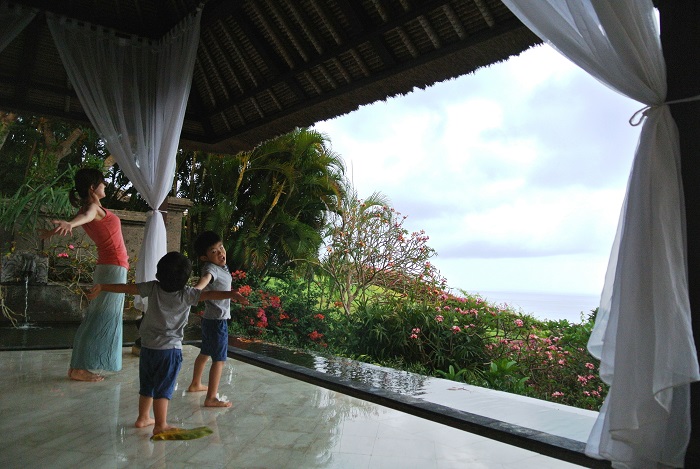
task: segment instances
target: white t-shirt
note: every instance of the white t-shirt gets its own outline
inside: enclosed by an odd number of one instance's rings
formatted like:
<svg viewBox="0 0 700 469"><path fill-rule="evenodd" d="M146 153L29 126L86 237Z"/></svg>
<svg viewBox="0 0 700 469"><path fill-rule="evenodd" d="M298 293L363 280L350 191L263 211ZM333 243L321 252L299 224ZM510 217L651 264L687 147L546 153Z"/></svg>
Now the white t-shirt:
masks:
<svg viewBox="0 0 700 469"><path fill-rule="evenodd" d="M208 274L212 274L212 279L204 290L227 291L231 291L232 278L227 266L220 266L210 262L205 262L201 269L201 276ZM221 300L206 300L203 318L207 319L222 320L231 319L230 308L230 299L225 299Z"/></svg>

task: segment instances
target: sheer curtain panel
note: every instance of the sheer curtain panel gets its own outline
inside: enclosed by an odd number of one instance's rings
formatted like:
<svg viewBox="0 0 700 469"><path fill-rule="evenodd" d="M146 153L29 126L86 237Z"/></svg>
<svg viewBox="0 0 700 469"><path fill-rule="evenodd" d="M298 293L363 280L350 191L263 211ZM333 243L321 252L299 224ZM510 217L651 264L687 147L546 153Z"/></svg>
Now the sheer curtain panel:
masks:
<svg viewBox="0 0 700 469"><path fill-rule="evenodd" d="M144 239L136 265L136 280L141 281L155 279L156 263L167 251L166 234L163 216L158 210L171 188L175 171L175 160L189 92L199 39L201 7L158 41L137 37L126 37L114 31L76 22L66 18L51 16L47 18L50 30L70 80L87 115L121 168L151 207L145 229Z"/></svg>
<svg viewBox="0 0 700 469"><path fill-rule="evenodd" d="M614 467L682 467L690 433L690 383L700 379L691 326L686 257L685 216L677 129L666 103L666 75L655 12L651 0L617 0L613 2L585 0L504 0L505 4L535 33L565 56L605 84L648 107L642 115L643 124L608 268L595 327L588 345L589 351L601 361L600 376L611 387L588 441L586 451L590 456L611 460Z"/></svg>
<svg viewBox="0 0 700 469"><path fill-rule="evenodd" d="M0 52L33 20L36 15L36 11L22 6L11 4L5 0L0 3Z"/></svg>

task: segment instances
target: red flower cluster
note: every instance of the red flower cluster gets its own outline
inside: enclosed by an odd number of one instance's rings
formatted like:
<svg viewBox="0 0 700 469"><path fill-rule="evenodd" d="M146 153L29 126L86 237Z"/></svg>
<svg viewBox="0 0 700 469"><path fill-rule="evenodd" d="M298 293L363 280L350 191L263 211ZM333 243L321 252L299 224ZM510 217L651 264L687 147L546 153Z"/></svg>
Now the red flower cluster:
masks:
<svg viewBox="0 0 700 469"><path fill-rule="evenodd" d="M245 279L247 275L244 271L237 270L231 273L231 275L233 280L241 280Z"/></svg>

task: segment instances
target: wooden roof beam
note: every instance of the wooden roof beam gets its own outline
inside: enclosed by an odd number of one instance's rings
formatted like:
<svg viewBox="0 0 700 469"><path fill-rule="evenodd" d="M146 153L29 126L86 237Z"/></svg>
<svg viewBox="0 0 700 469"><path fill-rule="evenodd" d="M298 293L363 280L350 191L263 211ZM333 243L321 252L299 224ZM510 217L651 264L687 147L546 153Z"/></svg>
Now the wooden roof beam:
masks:
<svg viewBox="0 0 700 469"><path fill-rule="evenodd" d="M485 21L490 28L494 28L496 24L495 20L489 8L483 0L473 0L474 4L476 5Z"/></svg>
<svg viewBox="0 0 700 469"><path fill-rule="evenodd" d="M342 9L344 14L350 23L355 36L359 36L367 32L368 27L372 26L370 19L364 10L355 8L354 4L349 3L347 0L339 0L338 4ZM368 41L382 61L386 66L392 66L397 63L393 55L386 45L382 36L372 34Z"/></svg>
<svg viewBox="0 0 700 469"><path fill-rule="evenodd" d="M266 5L271 12L277 19L283 29L285 34L289 39L297 52L304 62L309 62L309 55L306 51L303 45L296 36L294 29L291 25L286 15L282 13L276 4L267 0Z"/></svg>

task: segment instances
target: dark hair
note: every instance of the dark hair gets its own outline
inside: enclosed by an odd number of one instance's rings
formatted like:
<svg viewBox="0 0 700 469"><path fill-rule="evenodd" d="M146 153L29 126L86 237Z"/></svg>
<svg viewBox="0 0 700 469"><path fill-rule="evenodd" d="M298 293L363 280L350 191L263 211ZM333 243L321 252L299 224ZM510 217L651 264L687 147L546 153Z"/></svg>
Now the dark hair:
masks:
<svg viewBox="0 0 700 469"><path fill-rule="evenodd" d="M102 172L93 168L82 168L76 172L74 179L74 188L69 193L69 200L72 205L76 207L80 207L86 204L89 200L89 189L97 187L100 183L104 182L104 176Z"/></svg>
<svg viewBox="0 0 700 469"><path fill-rule="evenodd" d="M163 256L157 263L157 268L156 277L160 284L162 289L167 292L174 292L182 289L187 283L190 277L192 270L192 266L190 260L180 253L176 251L172 251Z"/></svg>
<svg viewBox="0 0 700 469"><path fill-rule="evenodd" d="M194 246L195 252L198 257L207 255L207 250L212 246L222 241L221 237L216 233L212 231L204 231L195 239Z"/></svg>

